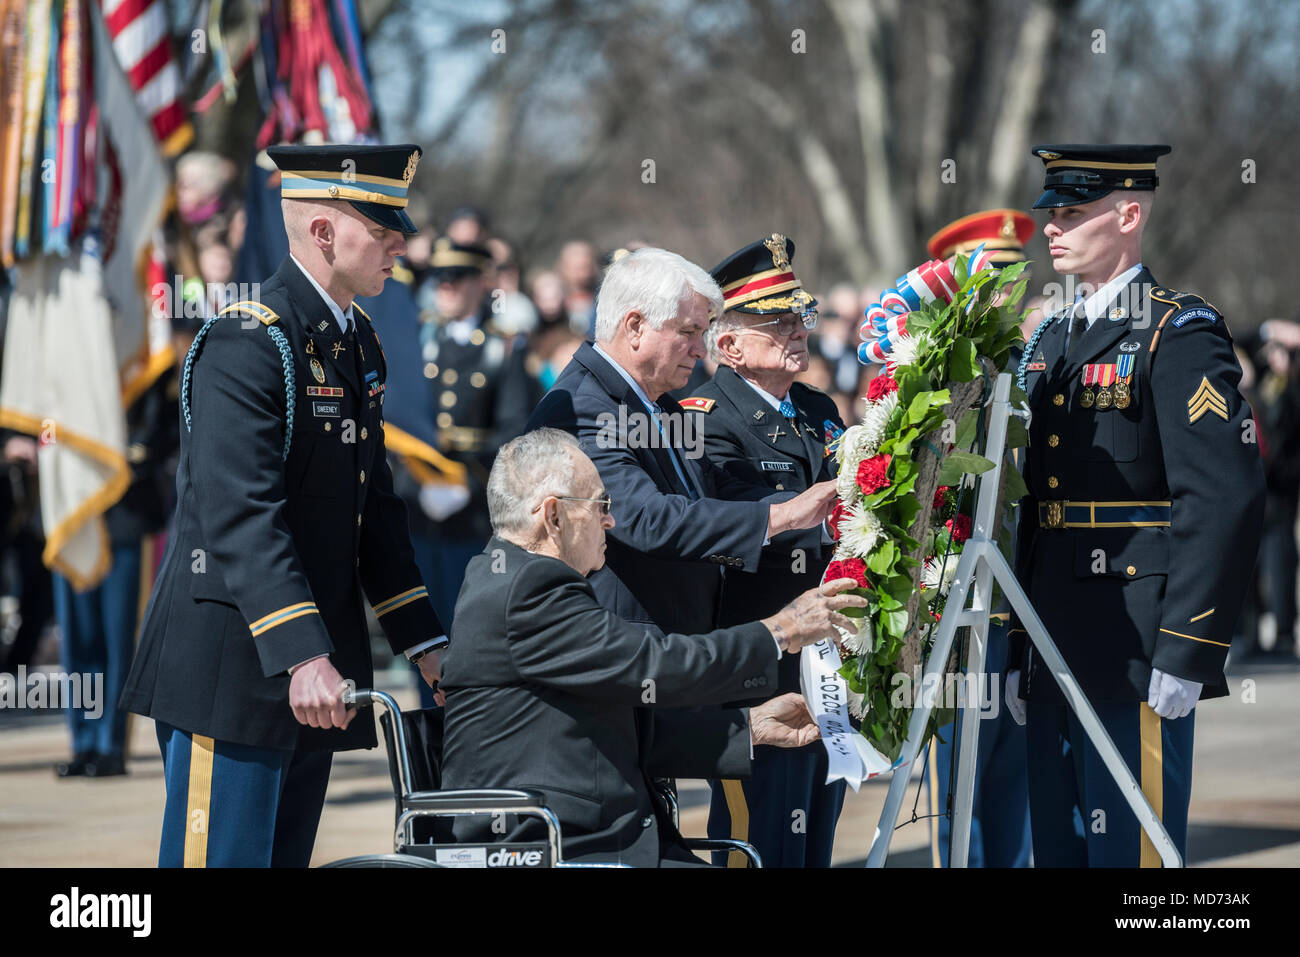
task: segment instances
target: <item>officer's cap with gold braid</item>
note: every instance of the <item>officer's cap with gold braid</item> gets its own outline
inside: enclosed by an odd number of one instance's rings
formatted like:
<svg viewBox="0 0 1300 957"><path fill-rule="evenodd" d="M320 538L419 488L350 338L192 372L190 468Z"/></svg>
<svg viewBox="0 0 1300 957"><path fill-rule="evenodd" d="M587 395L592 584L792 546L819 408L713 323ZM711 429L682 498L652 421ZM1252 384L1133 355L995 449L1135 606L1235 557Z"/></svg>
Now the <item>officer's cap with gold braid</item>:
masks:
<svg viewBox="0 0 1300 957"><path fill-rule="evenodd" d="M947 259L956 254L967 255L980 245L992 253L991 262L998 267L1025 259L1024 245L1034 233L1035 223L1030 216L1018 210L1004 209L993 209L965 216L945 226L931 237L926 247L932 259Z"/></svg>
<svg viewBox="0 0 1300 957"><path fill-rule="evenodd" d="M347 200L366 217L383 226L409 234L418 231L405 211L408 200L407 194L422 152L416 144L393 145L346 145L276 146L268 148L267 153L281 171L281 197L287 199Z"/></svg>
<svg viewBox="0 0 1300 957"><path fill-rule="evenodd" d="M724 310L760 315L806 312L816 306L817 301L805 291L793 271L791 263L795 252L795 243L777 232L765 239L752 243L732 254L710 271L713 278L723 290Z"/></svg>
<svg viewBox="0 0 1300 957"><path fill-rule="evenodd" d="M1107 144L1101 145L1065 144L1033 146L1031 152L1044 161L1046 174L1044 192L1034 204L1035 209L1078 205L1098 199L1115 190L1153 191L1157 186L1156 159L1172 151L1169 145Z"/></svg>
<svg viewBox="0 0 1300 957"><path fill-rule="evenodd" d="M446 237L441 237L435 241L430 259L431 272L438 281L453 281L465 276L482 274L492 261L491 253L485 248L477 245L457 243Z"/></svg>

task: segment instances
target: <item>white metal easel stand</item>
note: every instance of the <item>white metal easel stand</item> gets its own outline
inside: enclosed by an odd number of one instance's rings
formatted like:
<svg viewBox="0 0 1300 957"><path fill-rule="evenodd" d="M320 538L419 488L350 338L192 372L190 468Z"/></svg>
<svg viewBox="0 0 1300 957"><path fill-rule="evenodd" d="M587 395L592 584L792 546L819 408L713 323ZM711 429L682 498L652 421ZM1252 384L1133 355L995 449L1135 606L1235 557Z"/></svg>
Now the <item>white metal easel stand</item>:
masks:
<svg viewBox="0 0 1300 957"><path fill-rule="evenodd" d="M1003 373L996 379L990 417L986 456L996 465L978 477L978 493L972 535L964 545L920 688L912 688L914 705L899 765L895 769L866 864L883 868L913 767L919 758L919 746L935 703L934 696L921 689L942 689L944 668L958 627L971 626L971 637L966 663L967 675L978 675L983 688L992 586L995 579L1014 609L1039 655L1056 679L1065 697L1167 868L1182 866L1181 856L1082 691L994 541L999 522L995 512L1000 484L1010 406L1010 374ZM973 704L962 723L958 744L958 774L955 794L950 866L967 866L978 741L979 702L957 702L960 709ZM1034 520L1036 516L1021 516L1021 521Z"/></svg>

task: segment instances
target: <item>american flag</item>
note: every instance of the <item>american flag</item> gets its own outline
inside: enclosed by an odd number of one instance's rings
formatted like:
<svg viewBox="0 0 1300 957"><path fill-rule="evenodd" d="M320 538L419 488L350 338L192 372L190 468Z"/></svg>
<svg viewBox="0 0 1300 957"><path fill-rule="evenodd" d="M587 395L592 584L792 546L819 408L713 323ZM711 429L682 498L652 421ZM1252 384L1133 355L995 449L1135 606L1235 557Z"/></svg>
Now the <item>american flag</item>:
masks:
<svg viewBox="0 0 1300 957"><path fill-rule="evenodd" d="M101 0L105 21L119 62L126 73L142 109L149 118L161 150L165 156L175 156L191 142L194 133L183 101L181 76L175 61L168 28L166 0Z"/></svg>

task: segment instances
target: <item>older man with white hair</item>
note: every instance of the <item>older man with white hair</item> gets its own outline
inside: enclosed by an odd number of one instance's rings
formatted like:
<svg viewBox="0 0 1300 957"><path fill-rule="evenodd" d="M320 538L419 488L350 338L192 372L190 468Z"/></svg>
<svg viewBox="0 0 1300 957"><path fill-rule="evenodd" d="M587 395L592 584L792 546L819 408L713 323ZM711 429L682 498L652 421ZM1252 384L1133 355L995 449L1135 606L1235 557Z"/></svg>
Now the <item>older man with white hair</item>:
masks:
<svg viewBox="0 0 1300 957"><path fill-rule="evenodd" d="M447 704L442 783L449 788L523 787L542 791L561 822L564 858L612 861L642 866L696 862L682 845L674 824L653 799L649 776L748 776L751 744L797 747L814 741L817 732L799 695L784 695L751 710L679 711L754 695L754 689L776 685L778 657L830 634L841 609L866 605L859 595L838 593L854 584L846 578L803 593L765 619L697 635L671 634L625 621L601 606L587 577L605 564L606 533L618 526L610 508L616 502L595 467L570 434L545 427L507 443L497 457L488 482L489 512L495 536L469 566L458 601L443 681ZM492 840L487 823L460 822L456 830L463 839ZM529 840L529 821L508 827L507 840Z"/></svg>
<svg viewBox="0 0 1300 957"><path fill-rule="evenodd" d="M606 566L592 576L592 585L602 604L623 619L683 633L703 632L716 625L723 576L756 572L762 548L770 539L788 530L817 527L829 513L835 498L834 483L822 482L797 495L737 480L711 463L693 421L667 393L685 385L697 360L704 355L704 335L712 319L722 313L723 295L716 282L702 268L667 250L643 246L608 267L597 299L596 342L583 344L534 412L528 429L550 425L573 434L596 467L615 504Z"/></svg>

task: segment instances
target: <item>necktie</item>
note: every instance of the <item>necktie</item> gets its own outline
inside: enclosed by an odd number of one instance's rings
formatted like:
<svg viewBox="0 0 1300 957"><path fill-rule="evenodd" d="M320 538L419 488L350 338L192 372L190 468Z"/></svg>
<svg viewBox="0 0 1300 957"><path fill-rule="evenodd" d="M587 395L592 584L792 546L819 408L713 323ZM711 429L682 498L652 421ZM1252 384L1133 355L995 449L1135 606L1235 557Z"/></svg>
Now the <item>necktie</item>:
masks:
<svg viewBox="0 0 1300 957"><path fill-rule="evenodd" d="M682 485L687 489L688 495L692 500L698 499L700 495L694 484L689 478L662 424L662 410L656 403L652 403L650 407L652 417L663 441L663 445L667 450L671 461Z"/></svg>
<svg viewBox="0 0 1300 957"><path fill-rule="evenodd" d="M1067 353L1072 353L1076 348L1087 327L1086 311L1083 307L1082 300L1077 300L1073 308L1073 316L1069 329L1067 347Z"/></svg>

